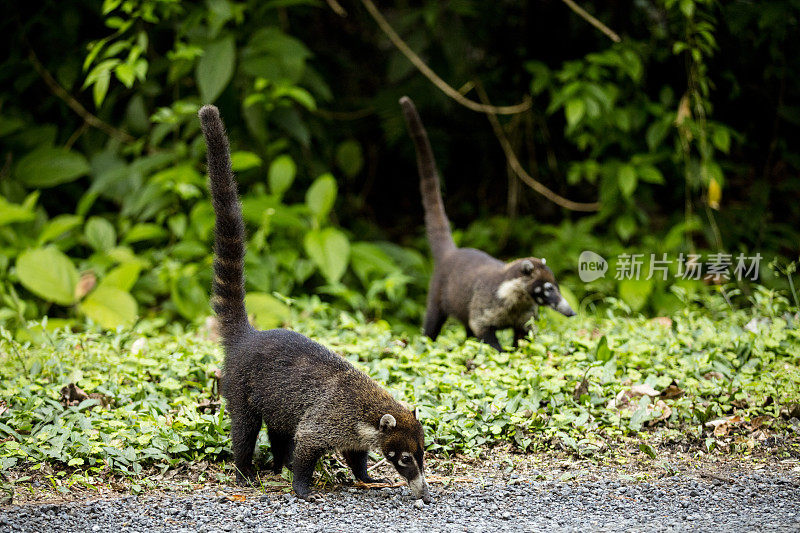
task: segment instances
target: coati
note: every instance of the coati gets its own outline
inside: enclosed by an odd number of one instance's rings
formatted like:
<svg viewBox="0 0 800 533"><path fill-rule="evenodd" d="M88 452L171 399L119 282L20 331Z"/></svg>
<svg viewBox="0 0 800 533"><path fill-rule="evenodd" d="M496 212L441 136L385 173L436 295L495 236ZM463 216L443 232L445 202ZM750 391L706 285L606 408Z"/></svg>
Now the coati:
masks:
<svg viewBox="0 0 800 533"><path fill-rule="evenodd" d="M437 337L448 315L457 318L465 325L468 336L474 336L498 350L502 350L496 335L496 330L513 327L515 344L527 333L529 320L537 314L538 306L546 305L567 316L576 315L562 295L552 272L545 264L545 260L533 257L523 258L507 263L502 262L484 252L474 249L456 247L450 231L449 221L444 209L435 161L428 136L414 105L410 98L402 97L399 102L411 137L415 145L427 236L434 259L434 270L430 283L423 329L425 335L433 339Z"/></svg>
<svg viewBox="0 0 800 533"><path fill-rule="evenodd" d="M225 354L222 388L231 422L232 449L239 483L251 483L255 474L252 462L256 441L263 422L266 426L274 458L273 470L277 473L292 461L294 492L302 499L316 501L322 498L309 490L315 465L326 451L340 450L356 479L368 483L377 481L369 476L366 468L368 451L377 448L406 480L413 495L427 503L431 500L423 469L424 433L415 413L396 401L374 381L343 358L303 335L284 329L258 331L249 324L244 303L244 280L245 230L235 179L231 166L229 143L217 107L205 106L198 112L207 147L208 172L215 219L212 305L218 317Z"/></svg>

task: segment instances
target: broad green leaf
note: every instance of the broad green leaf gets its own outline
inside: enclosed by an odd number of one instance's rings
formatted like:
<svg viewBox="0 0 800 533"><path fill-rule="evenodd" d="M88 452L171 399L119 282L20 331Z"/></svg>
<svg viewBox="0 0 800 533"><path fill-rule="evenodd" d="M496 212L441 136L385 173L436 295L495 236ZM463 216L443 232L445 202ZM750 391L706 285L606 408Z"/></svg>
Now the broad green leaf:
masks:
<svg viewBox="0 0 800 533"><path fill-rule="evenodd" d="M251 152L245 151L236 151L231 154L231 164L234 172L239 172L244 171L261 166L262 162L261 158L257 155Z"/></svg>
<svg viewBox="0 0 800 533"><path fill-rule="evenodd" d="M632 415L628 427L633 431L640 431L645 422L650 419L649 412L647 408L650 402L649 397L643 396L640 400L637 408Z"/></svg>
<svg viewBox="0 0 800 533"><path fill-rule="evenodd" d="M15 132L24 127L25 121L19 118L6 116L0 116L0 137L8 135Z"/></svg>
<svg viewBox="0 0 800 533"><path fill-rule="evenodd" d="M133 287L139 276L142 266L137 262L131 262L120 265L106 274L99 284L98 288L106 286L113 287L128 292Z"/></svg>
<svg viewBox="0 0 800 533"><path fill-rule="evenodd" d="M56 239L65 233L81 225L83 221L82 216L66 214L55 217L46 224L39 235L38 242L41 245Z"/></svg>
<svg viewBox="0 0 800 533"><path fill-rule="evenodd" d="M80 305L80 309L85 315L104 328L111 329L122 326L131 326L136 318L138 310L137 304L133 297L127 292L118 288L108 285L100 285L88 295Z"/></svg>
<svg viewBox="0 0 800 533"><path fill-rule="evenodd" d="M100 108L104 100L107 93L110 82L110 70L100 70L98 73L94 81L93 92L93 97L96 108Z"/></svg>
<svg viewBox="0 0 800 533"><path fill-rule="evenodd" d="M715 147L722 152L727 154L730 149L730 135L727 129L723 127L716 127L713 131L712 137L712 141Z"/></svg>
<svg viewBox="0 0 800 533"><path fill-rule="evenodd" d="M638 178L645 182L656 184L664 184L665 182L663 175L655 166L649 165L645 165L638 168Z"/></svg>
<svg viewBox="0 0 800 533"><path fill-rule="evenodd" d="M75 290L79 277L78 273L70 258L52 246L23 251L18 258L16 264L17 275L24 287L48 302L53 302L63 305L69 305L75 302Z"/></svg>
<svg viewBox="0 0 800 533"><path fill-rule="evenodd" d="M268 173L268 179L271 192L280 197L291 186L296 174L296 164L290 156L286 155L280 155L274 159L270 165Z"/></svg>
<svg viewBox="0 0 800 533"><path fill-rule="evenodd" d="M211 43L206 46L203 54L198 62L196 70L196 77L202 103L207 104L213 103L229 83L234 71L236 51L234 37L229 35Z"/></svg>
<svg viewBox="0 0 800 533"><path fill-rule="evenodd" d="M619 294L623 301L634 311L638 311L642 309L647 302L649 296L653 289L653 279L624 279L619 282Z"/></svg>
<svg viewBox="0 0 800 533"><path fill-rule="evenodd" d="M615 228L619 236L626 242L635 233L637 226L635 219L629 214L625 214L618 218L615 224Z"/></svg>
<svg viewBox="0 0 800 533"><path fill-rule="evenodd" d="M336 149L335 157L337 165L347 177L354 177L361 171L364 162L361 145L356 140L348 140L339 144Z"/></svg>
<svg viewBox="0 0 800 533"><path fill-rule="evenodd" d="M362 282L366 284L372 272L376 272L380 276L385 276L398 270L398 267L392 259L380 248L372 243L364 242L356 242L351 245L350 260L353 270Z"/></svg>
<svg viewBox="0 0 800 533"><path fill-rule="evenodd" d="M206 316L210 313L208 293L198 282L196 278L184 275L173 280L170 287L171 295L171 301L182 316L189 320L193 320L201 316Z"/></svg>
<svg viewBox="0 0 800 533"><path fill-rule="evenodd" d="M327 215L334 204L337 192L337 185L335 180L331 174L326 173L316 179L306 193L306 203L309 209L317 220L321 220Z"/></svg>
<svg viewBox="0 0 800 533"><path fill-rule="evenodd" d="M618 174L618 183L620 190L625 197L631 197L636 188L637 182L637 175L636 170L631 164L625 164L620 167Z"/></svg>
<svg viewBox="0 0 800 533"><path fill-rule="evenodd" d="M62 148L42 147L27 154L17 163L14 174L17 180L22 184L29 187L46 188L73 181L78 178L89 173L90 169L89 163L84 156L76 152Z"/></svg>
<svg viewBox="0 0 800 533"><path fill-rule="evenodd" d="M270 329L280 326L290 318L291 314L289 307L285 304L270 294L257 292L247 293L245 301L248 316L252 316L257 327L264 329Z"/></svg>
<svg viewBox="0 0 800 533"><path fill-rule="evenodd" d="M347 267L349 256L349 242L346 236L340 231L334 228L326 228L322 230L313 230L308 232L305 237L304 242L306 253L318 267L325 278L331 283L337 283L341 278Z"/></svg>
<svg viewBox="0 0 800 533"><path fill-rule="evenodd" d="M3 196L0 196L0 226L18 222L25 222L33 220L35 217L35 213L32 207L8 202Z"/></svg>
<svg viewBox="0 0 800 533"><path fill-rule="evenodd" d="M657 457L656 453L651 446L646 443L642 442L639 445L639 450L646 454L647 455L652 459L656 459Z"/></svg>
<svg viewBox="0 0 800 533"><path fill-rule="evenodd" d="M158 239L165 237L168 233L163 227L150 223L141 223L132 227L125 236L123 240L126 243L141 242L139 241Z"/></svg>
<svg viewBox="0 0 800 533"><path fill-rule="evenodd" d="M604 363L608 361L612 358L613 354L612 350L608 346L607 338L604 334L599 341L596 349L595 358L596 360Z"/></svg>
<svg viewBox="0 0 800 533"><path fill-rule="evenodd" d="M96 252L104 252L112 248L116 245L116 232L112 224L104 218L98 217L91 217L87 222L84 229L84 233L88 243Z"/></svg>
<svg viewBox="0 0 800 533"><path fill-rule="evenodd" d="M567 102L565 108L565 114L567 121L567 123L570 128L576 125L584 116L586 108L585 101L578 99L572 99Z"/></svg>

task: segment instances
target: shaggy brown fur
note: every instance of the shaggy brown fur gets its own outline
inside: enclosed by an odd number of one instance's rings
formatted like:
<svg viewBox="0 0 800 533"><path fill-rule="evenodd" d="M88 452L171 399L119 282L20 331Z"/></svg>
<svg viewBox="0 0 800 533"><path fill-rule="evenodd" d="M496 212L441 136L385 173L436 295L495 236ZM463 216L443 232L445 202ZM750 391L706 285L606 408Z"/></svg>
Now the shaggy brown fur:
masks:
<svg viewBox="0 0 800 533"><path fill-rule="evenodd" d="M213 306L219 318L225 353L222 387L231 421L231 435L234 460L240 482L250 482L255 476L252 461L257 437L263 424L267 425L276 473L293 462L293 489L299 498L318 499L310 490L314 467L323 454L334 449L341 451L356 478L364 482L373 482L366 470L367 454L370 449L380 450L403 477L416 497L430 501L423 465L424 441L423 429L414 412L402 406L374 381L341 357L303 335L284 329L257 331L248 322L244 302L244 276L245 232L235 179L231 167L229 145L217 107L204 106L199 115L208 150L208 170L214 210L216 215L213 296Z"/></svg>
<svg viewBox="0 0 800 533"><path fill-rule="evenodd" d="M415 144L427 235L434 259L434 270L428 293L426 314L423 329L426 336L436 339L448 315L457 318L466 326L467 333L498 349L502 349L496 337L497 329L514 328L515 343L527 333L529 320L536 315L539 305L547 305L567 316L575 314L561 295L553 274L542 259L531 257L504 263L479 250L456 247L451 234L449 221L444 209L435 161L426 131L411 99L403 97L400 102L411 138Z"/></svg>

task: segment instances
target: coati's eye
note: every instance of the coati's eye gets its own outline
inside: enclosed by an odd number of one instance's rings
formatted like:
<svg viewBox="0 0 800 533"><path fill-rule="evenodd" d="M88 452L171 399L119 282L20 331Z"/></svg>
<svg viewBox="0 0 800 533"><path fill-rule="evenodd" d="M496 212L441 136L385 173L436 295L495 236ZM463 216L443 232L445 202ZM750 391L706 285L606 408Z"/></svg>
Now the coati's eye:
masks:
<svg viewBox="0 0 800 533"><path fill-rule="evenodd" d="M402 465L410 465L413 459L411 455L407 453L403 453L399 461Z"/></svg>
<svg viewBox="0 0 800 533"><path fill-rule="evenodd" d="M526 260L522 262L521 267L521 271L523 275L530 275L533 271L534 267L532 263L530 261Z"/></svg>

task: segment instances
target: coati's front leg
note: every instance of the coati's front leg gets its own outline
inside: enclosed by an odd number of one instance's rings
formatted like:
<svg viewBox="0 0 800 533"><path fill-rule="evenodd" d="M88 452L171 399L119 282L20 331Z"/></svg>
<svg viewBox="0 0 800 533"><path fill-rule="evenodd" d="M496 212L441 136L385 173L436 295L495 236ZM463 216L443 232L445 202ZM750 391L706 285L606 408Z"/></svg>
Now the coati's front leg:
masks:
<svg viewBox="0 0 800 533"><path fill-rule="evenodd" d="M256 442L262 423L262 418L252 412L242 411L231 412L231 428L232 448L236 470L237 482L241 485L251 484L255 479L255 472L252 461Z"/></svg>
<svg viewBox="0 0 800 533"><path fill-rule="evenodd" d="M365 483L386 483L389 481L385 479L377 479L371 478L368 474L366 464L367 466L368 452L366 451L354 450L348 450L342 452L342 453L347 464L351 469L356 479Z"/></svg>
<svg viewBox="0 0 800 533"><path fill-rule="evenodd" d="M295 450L293 466L293 489L298 498L308 501L315 502L322 501L322 497L318 494L311 492L311 485L315 468L318 461L326 451L325 448L320 447L309 441L297 439Z"/></svg>
<svg viewBox="0 0 800 533"><path fill-rule="evenodd" d="M468 328L468 334L470 328L474 333L476 338L482 342L491 346L499 351L503 351L503 350L497 338L496 333L497 328L491 325L480 315L473 314L469 319Z"/></svg>
<svg viewBox="0 0 800 533"><path fill-rule="evenodd" d="M523 326L514 326L514 344L519 346L519 342L526 337L531 330L530 328Z"/></svg>
<svg viewBox="0 0 800 533"><path fill-rule="evenodd" d="M294 440L292 436L268 430L269 439L273 457L273 473L280 474L284 465L291 470L292 457L294 450Z"/></svg>
<svg viewBox="0 0 800 533"><path fill-rule="evenodd" d="M476 330L476 337L482 342L494 348L500 352L504 351L499 342L496 335L496 328L492 328L490 327L478 332Z"/></svg>

